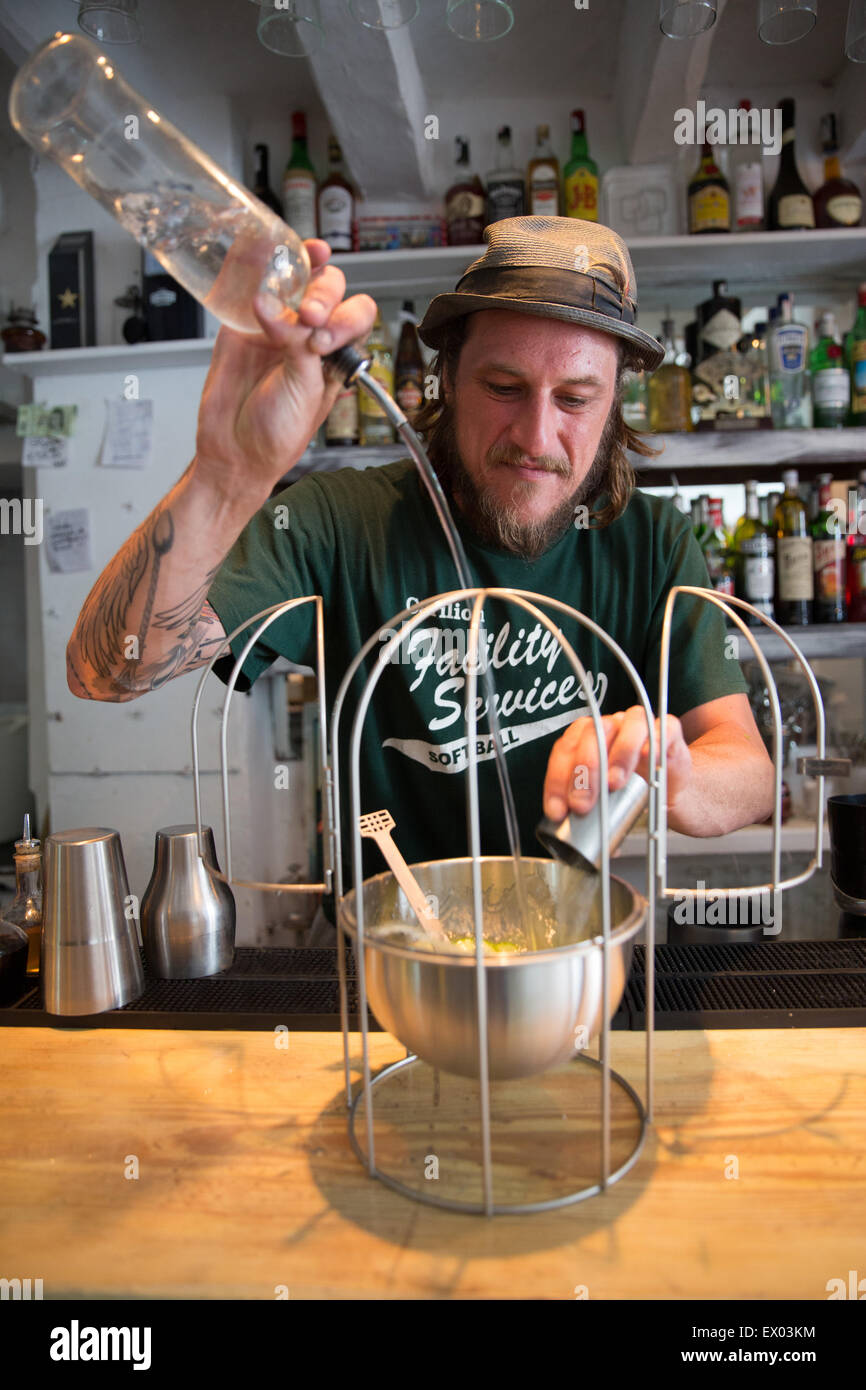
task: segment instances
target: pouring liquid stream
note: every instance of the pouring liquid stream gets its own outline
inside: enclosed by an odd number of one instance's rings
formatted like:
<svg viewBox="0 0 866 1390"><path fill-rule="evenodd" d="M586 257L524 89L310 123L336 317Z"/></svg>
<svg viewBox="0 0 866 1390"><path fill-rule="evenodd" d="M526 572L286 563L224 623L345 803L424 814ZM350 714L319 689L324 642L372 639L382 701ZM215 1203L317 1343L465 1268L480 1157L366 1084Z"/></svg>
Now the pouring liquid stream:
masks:
<svg viewBox="0 0 866 1390"><path fill-rule="evenodd" d="M368 371L361 367L354 378L383 408L412 456L429 494L446 538L461 588L476 588L461 539L439 480L418 437L395 402ZM495 688L489 663L482 662L482 674L486 691L494 758L502 799L510 852L514 863L515 887L521 931L529 938L533 950L543 949L549 943L539 939L539 927L536 915L528 909L516 810L504 753L495 701Z"/></svg>

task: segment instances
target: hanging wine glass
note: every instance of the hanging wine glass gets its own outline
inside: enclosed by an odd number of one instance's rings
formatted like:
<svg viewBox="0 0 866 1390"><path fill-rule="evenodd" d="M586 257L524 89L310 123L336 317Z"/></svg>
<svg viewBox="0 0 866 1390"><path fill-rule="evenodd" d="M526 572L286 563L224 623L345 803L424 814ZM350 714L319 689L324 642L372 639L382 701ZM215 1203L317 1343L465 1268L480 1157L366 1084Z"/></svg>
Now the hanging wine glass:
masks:
<svg viewBox="0 0 866 1390"><path fill-rule="evenodd" d="M419 12L420 0L346 0L348 10L356 20L365 27L382 30L399 28L411 22Z"/></svg>
<svg viewBox="0 0 866 1390"><path fill-rule="evenodd" d="M260 10L257 26L257 37L264 47L281 56L308 57L321 46L324 36L324 31L321 20L319 0L258 0Z"/></svg>
<svg viewBox="0 0 866 1390"><path fill-rule="evenodd" d="M514 18L512 8L503 0L448 0L447 23L450 30L459 38L470 41L489 41L505 36L513 26Z"/></svg>
<svg viewBox="0 0 866 1390"><path fill-rule="evenodd" d="M762 42L769 45L784 45L798 40L808 34L815 25L817 17L817 0L759 0L758 21L758 34Z"/></svg>
<svg viewBox="0 0 866 1390"><path fill-rule="evenodd" d="M82 31L99 42L110 43L132 43L141 41L142 28L138 12L138 0L79 0L78 24Z"/></svg>
<svg viewBox="0 0 866 1390"><path fill-rule="evenodd" d="M659 23L662 33L669 37L678 39L694 37L708 30L715 22L717 14L717 0L660 0L659 11Z"/></svg>

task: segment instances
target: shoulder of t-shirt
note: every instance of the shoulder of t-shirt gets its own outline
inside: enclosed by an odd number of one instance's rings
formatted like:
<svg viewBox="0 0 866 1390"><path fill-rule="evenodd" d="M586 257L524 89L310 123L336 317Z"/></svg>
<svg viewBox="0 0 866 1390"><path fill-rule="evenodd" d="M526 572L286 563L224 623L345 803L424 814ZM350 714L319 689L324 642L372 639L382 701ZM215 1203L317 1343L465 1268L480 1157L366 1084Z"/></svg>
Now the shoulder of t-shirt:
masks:
<svg viewBox="0 0 866 1390"><path fill-rule="evenodd" d="M418 483L414 462L409 458L401 458L391 463L358 469L349 467L336 470L310 473L295 486L300 487L306 483L312 484L332 507L340 507L348 503L354 508L363 507L368 503L378 511L386 504L395 505L404 500L414 500L418 494Z"/></svg>
<svg viewBox="0 0 866 1390"><path fill-rule="evenodd" d="M691 519L677 509L672 499L645 492L635 487L624 511L612 524L597 531L598 538L607 537L612 544L624 543L630 546L640 539L654 543L663 552L670 549L691 531Z"/></svg>

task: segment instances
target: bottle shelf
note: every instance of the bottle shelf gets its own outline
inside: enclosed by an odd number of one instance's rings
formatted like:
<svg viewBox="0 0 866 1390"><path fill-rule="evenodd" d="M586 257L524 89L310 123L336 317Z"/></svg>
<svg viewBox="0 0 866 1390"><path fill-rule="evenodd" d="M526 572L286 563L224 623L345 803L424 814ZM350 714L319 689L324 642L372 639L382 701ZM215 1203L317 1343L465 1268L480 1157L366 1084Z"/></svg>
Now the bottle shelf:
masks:
<svg viewBox="0 0 866 1390"><path fill-rule="evenodd" d="M792 626L785 629L808 661L825 658L866 658L866 623L843 622L836 624L817 624L806 626ZM763 624L758 629L751 629L764 655L771 660L793 659L792 653L782 639ZM740 660L749 660L751 653L745 638L740 637Z"/></svg>
<svg viewBox="0 0 866 1390"><path fill-rule="evenodd" d="M687 433L648 435L649 443L662 446L661 452L652 459L630 453L631 463L640 474L652 471L677 472L698 468L710 470L751 466L762 469L805 466L826 464L831 469L837 465L852 466L852 478L866 463L866 427L845 427L840 429L779 430L725 430Z"/></svg>

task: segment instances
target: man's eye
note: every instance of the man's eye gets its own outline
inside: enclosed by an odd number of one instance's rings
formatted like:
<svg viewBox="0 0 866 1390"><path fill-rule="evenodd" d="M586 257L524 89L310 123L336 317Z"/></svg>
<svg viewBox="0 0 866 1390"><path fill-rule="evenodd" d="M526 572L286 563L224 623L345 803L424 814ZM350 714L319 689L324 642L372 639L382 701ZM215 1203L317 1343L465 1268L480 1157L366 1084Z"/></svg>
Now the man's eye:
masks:
<svg viewBox="0 0 866 1390"><path fill-rule="evenodd" d="M498 383L488 382L487 385L493 391L499 394L505 394L505 395L513 393L517 388L513 386L497 384Z"/></svg>
<svg viewBox="0 0 866 1390"><path fill-rule="evenodd" d="M563 397L562 400L565 405L569 406L580 407L586 404L586 398L579 398Z"/></svg>

